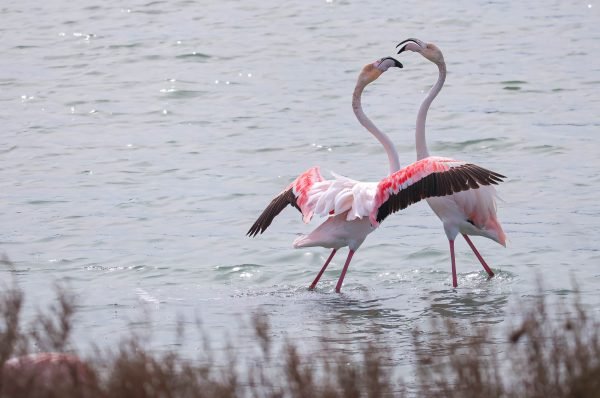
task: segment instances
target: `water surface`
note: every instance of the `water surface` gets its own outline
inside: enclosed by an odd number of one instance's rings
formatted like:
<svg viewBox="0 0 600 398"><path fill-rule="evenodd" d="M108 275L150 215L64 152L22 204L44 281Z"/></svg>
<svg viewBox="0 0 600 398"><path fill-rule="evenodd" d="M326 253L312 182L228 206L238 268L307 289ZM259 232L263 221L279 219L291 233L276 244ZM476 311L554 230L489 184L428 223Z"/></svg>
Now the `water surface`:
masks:
<svg viewBox="0 0 600 398"><path fill-rule="evenodd" d="M310 349L325 326L334 328L336 341L351 350L376 334L393 349L395 362L409 379L413 328L427 329L432 316L450 317L471 324L511 325L520 304L537 294L540 276L547 296L559 300L573 296L572 278L577 280L583 302L597 313L600 281L600 149L599 138L600 81L598 3L557 1L533 3L460 1L455 3L322 1L289 3L283 2L106 1L101 3L56 1L25 1L3 6L0 33L0 118L4 139L0 145L1 249L15 265L0 274L4 283L14 276L27 295L27 314L53 300L53 281L64 281L79 296L75 341L111 345L127 334L127 324L141 330L149 327L140 314L149 313L156 350L172 346L178 317L200 318L217 348L229 334L248 335L247 320L259 310L270 315L274 337L290 337ZM347 252L340 250L315 293L305 289L329 254L325 249L292 250L291 241L317 224L303 225L293 209L281 214L264 236L251 240L243 235L272 197L301 172L314 165L357 179L376 181L387 173L387 160L381 148L355 120L349 102L360 67L393 52L395 44L409 36L434 42L443 50L448 67L447 83L428 115L428 137L431 153L472 161L509 177L500 187L499 217L509 238L508 249L481 238L473 240L498 276L489 280L463 240L457 240L459 288L452 290L448 244L440 222L423 202L387 219L355 255L341 295L332 292ZM418 105L436 78L436 68L416 54L403 54L404 70L392 69L366 90L363 100L366 113L396 142L403 165L415 160L413 129ZM193 340L183 349L193 354L201 345Z"/></svg>

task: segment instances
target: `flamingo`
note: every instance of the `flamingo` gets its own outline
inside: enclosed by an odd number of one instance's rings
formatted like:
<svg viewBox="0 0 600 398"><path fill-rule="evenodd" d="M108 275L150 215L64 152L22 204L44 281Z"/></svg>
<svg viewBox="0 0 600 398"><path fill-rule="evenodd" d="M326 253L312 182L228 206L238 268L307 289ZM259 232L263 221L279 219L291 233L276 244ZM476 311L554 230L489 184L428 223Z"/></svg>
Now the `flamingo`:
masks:
<svg viewBox="0 0 600 398"><path fill-rule="evenodd" d="M75 355L57 352L43 352L8 359L0 368L0 378L5 382L1 390L11 396L19 396L23 388L30 392L35 387L37 391L59 391L63 389L92 387L96 381L96 374L88 364Z"/></svg>
<svg viewBox="0 0 600 398"><path fill-rule="evenodd" d="M485 261L468 235L478 235L494 240L506 248L506 236L496 216L496 192L494 186L488 185L477 189L465 191L442 197L431 197L427 199L428 204L441 221L448 239L450 248L452 273L452 283L454 288L458 287L454 247L454 241L459 232L462 235L491 279L495 274ZM410 38L398 44L396 48L400 47L398 54L407 51L417 52L430 61L437 65L439 72L438 79L423 101L418 112L415 131L417 160L425 159L429 157L425 136L425 123L428 110L432 102L441 90L446 76L446 66L442 52L436 45L412 38Z"/></svg>
<svg viewBox="0 0 600 398"><path fill-rule="evenodd" d="M333 179L328 180L323 177L318 166L313 167L301 174L272 200L248 231L247 236L253 237L263 233L282 210L290 204L300 211L304 222L308 223L314 214L328 218L313 231L294 240L293 247L300 248L317 246L332 249L331 253L308 289L314 289L322 275L338 250L347 245L349 252L335 288L339 294L352 257L370 233L374 231L387 216L425 198L446 195L486 185L495 184L502 181L503 176L476 165L439 157L427 157L401 169L399 165L398 155L389 137L377 129L362 110L360 99L363 89L391 67L402 67L401 63L389 56L364 66L360 74L353 95L352 104L355 114L360 122L383 146L388 158L390 174L378 182L361 182L333 173Z"/></svg>

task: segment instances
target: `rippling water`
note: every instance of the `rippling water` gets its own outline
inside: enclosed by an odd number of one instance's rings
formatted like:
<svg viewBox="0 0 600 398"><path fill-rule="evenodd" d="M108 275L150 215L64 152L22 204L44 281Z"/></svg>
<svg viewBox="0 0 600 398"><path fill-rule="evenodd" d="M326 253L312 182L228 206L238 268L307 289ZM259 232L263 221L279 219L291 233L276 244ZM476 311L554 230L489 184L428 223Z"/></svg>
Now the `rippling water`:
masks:
<svg viewBox="0 0 600 398"><path fill-rule="evenodd" d="M218 342L235 328L243 330L249 315L261 310L270 315L275 336L289 336L310 347L325 326L334 326L342 346L370 339L375 326L384 342L395 349L398 367L409 369L412 328L426 328L432 316L451 317L473 323L510 324L519 303L538 292L537 281L542 276L546 295L559 299L573 293L572 279L577 279L584 303L598 312L600 275L600 143L599 3L591 2L548 2L460 1L453 3L324 1L304 2L170 1L40 2L28 1L2 6L3 23L0 27L0 117L4 139L0 144L1 250L14 262L15 271L1 271L4 282L15 274L33 309L53 299L52 281L65 280L80 297L76 337L79 342L113 343L127 333L125 325L146 329L147 322L135 322L144 308L151 315L157 349L172 345L178 315L199 316L212 339ZM510 240L507 250L487 239L473 239L498 276L489 280L463 240L457 240L458 289L452 289L448 245L441 224L423 202L387 219L355 255L341 296L332 292L346 253L337 255L316 292L305 290L329 253L324 249L292 250L292 239L317 225L302 225L296 211L283 212L266 234L254 240L243 235L271 198L301 172L314 164L357 179L376 181L387 173L387 160L378 143L355 121L350 105L352 89L362 65L393 53L395 43L409 36L433 42L443 49L449 72L445 87L428 114L428 137L431 153L473 161L509 177L500 187L499 217ZM419 103L438 75L434 66L416 54L402 54L405 69L389 71L366 90L363 100L366 113L396 142L404 165L415 160L413 129Z"/></svg>

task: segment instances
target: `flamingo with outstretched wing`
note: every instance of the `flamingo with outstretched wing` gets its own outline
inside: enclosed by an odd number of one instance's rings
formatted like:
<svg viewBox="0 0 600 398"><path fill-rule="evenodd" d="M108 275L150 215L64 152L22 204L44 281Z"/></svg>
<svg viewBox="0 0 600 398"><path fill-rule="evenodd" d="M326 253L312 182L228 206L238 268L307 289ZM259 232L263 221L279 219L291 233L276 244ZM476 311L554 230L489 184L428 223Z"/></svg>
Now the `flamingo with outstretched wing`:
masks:
<svg viewBox="0 0 600 398"><path fill-rule="evenodd" d="M454 246L454 241L457 235L461 233L489 276L493 278L494 274L472 242L468 235L477 235L486 237L506 246L506 236L497 218L496 211L496 192L493 186L483 186L478 189L465 191L442 197L433 197L426 199L429 205L442 222L450 245L453 286L458 287L457 279ZM417 52L430 61L437 65L439 73L437 82L433 86L420 106L417 117L415 135L417 156L418 160L430 158L425 136L425 124L428 110L432 102L441 90L446 79L446 65L441 50L433 44L424 42L418 39L410 38L399 43L396 47L400 47L398 54L407 51Z"/></svg>

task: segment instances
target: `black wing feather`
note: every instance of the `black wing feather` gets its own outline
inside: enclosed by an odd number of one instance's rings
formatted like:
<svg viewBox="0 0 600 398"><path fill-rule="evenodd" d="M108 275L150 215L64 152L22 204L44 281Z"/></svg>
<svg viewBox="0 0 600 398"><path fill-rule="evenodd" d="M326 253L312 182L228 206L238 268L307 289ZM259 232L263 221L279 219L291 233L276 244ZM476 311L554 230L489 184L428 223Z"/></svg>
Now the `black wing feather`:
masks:
<svg viewBox="0 0 600 398"><path fill-rule="evenodd" d="M388 200L379 207L377 215L377 222L381 222L389 215L421 200L426 198L444 196L470 189L475 189L485 185L495 185L502 181L506 177L498 173L494 172L473 164L465 164L445 171L432 173L398 192L389 196Z"/></svg>
<svg viewBox="0 0 600 398"><path fill-rule="evenodd" d="M296 202L296 198L291 187L284 191L274 198L258 218L249 230L246 235L252 237L263 233L272 222L275 217L285 208L290 204L300 211L300 209Z"/></svg>

